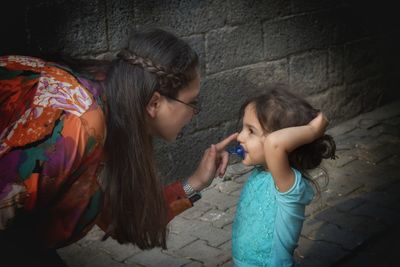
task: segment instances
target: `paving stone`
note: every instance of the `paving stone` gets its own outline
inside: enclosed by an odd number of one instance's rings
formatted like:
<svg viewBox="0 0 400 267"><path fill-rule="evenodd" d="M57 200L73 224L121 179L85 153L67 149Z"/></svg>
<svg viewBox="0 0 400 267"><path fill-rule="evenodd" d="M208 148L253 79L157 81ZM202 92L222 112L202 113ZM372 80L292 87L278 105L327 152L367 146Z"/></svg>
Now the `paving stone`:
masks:
<svg viewBox="0 0 400 267"><path fill-rule="evenodd" d="M231 193L229 195L234 197L238 199L239 199L241 192L241 188L238 190L234 191Z"/></svg>
<svg viewBox="0 0 400 267"><path fill-rule="evenodd" d="M214 188L211 189L203 192L203 196L201 200L217 207L219 210L224 211L231 207L236 205L237 201L237 198L228 195L220 192Z"/></svg>
<svg viewBox="0 0 400 267"><path fill-rule="evenodd" d="M385 120L389 118L395 117L400 115L400 109L398 108L400 105L400 101L395 101L393 102L388 104L384 106L367 113L362 114L357 117L362 118L366 118L381 121Z"/></svg>
<svg viewBox="0 0 400 267"><path fill-rule="evenodd" d="M365 173L358 173L362 177L357 177L360 181L362 179L364 183L365 189L367 191L381 191L385 190L389 188L396 183L400 181L399 169L394 167L388 168L383 165L378 165L373 168L371 168ZM350 178L350 180L357 178L355 176Z"/></svg>
<svg viewBox="0 0 400 267"><path fill-rule="evenodd" d="M336 203L329 206L334 206L335 209L342 212L347 212L361 205L365 202L365 199L364 199L360 197L356 197L354 198L347 198L341 199L340 203Z"/></svg>
<svg viewBox="0 0 400 267"><path fill-rule="evenodd" d="M215 248L207 245L205 241L198 240L178 251L177 250L177 254L184 258L191 259L198 261L204 264L204 266L216 266L225 262L230 259L229 253L220 249Z"/></svg>
<svg viewBox="0 0 400 267"><path fill-rule="evenodd" d="M81 247L85 247L90 245L94 242L96 242L101 241L101 240L104 235L104 231L99 228L99 227L95 225L88 233L85 237L78 241L77 242Z"/></svg>
<svg viewBox="0 0 400 267"><path fill-rule="evenodd" d="M247 181L248 177L251 175L251 171L248 172L240 176L236 177L232 179L234 182L242 184Z"/></svg>
<svg viewBox="0 0 400 267"><path fill-rule="evenodd" d="M296 266L330 266L339 259L343 257L349 253L349 251L336 244L334 244L329 242L319 241L310 240L302 237L300 237L298 244L299 245L297 249L299 257L301 257L301 262L297 262Z"/></svg>
<svg viewBox="0 0 400 267"><path fill-rule="evenodd" d="M332 183L329 187L329 190L332 191L337 194L338 197L346 196L351 193L362 187L363 187L363 182L360 180L355 180L357 179L350 180L350 179L346 181L337 181L336 183Z"/></svg>
<svg viewBox="0 0 400 267"><path fill-rule="evenodd" d="M231 238L231 233L225 230L210 226L207 225L193 230L189 233L192 235L201 239L202 240L206 241L209 246L217 247L227 241Z"/></svg>
<svg viewBox="0 0 400 267"><path fill-rule="evenodd" d="M322 195L321 198L317 199L314 199L310 204L306 206L305 211L305 216L307 217L318 212L322 210L326 207L325 201L322 199ZM326 194L325 192L324 197Z"/></svg>
<svg viewBox="0 0 400 267"><path fill-rule="evenodd" d="M384 230L388 227L379 220L374 218L365 218L365 216L361 223L353 227L352 231L354 232L358 232L365 236L370 237L372 238L378 234L383 233Z"/></svg>
<svg viewBox="0 0 400 267"><path fill-rule="evenodd" d="M311 234L310 233L316 232L322 225L326 224L326 222L313 218L308 218L304 221L302 231L301 230L301 235L307 237Z"/></svg>
<svg viewBox="0 0 400 267"><path fill-rule="evenodd" d="M312 240L330 242L339 245L348 250L354 249L364 242L368 237L364 236L360 233L353 232L343 229L341 229L337 226L333 224L328 223L323 225L319 229L309 233L310 234L306 237Z"/></svg>
<svg viewBox="0 0 400 267"><path fill-rule="evenodd" d="M337 137L341 135L343 135L352 131L357 128L356 127L357 123L359 119L357 118L355 118L342 123L334 127L327 130L327 134L328 134L336 138Z"/></svg>
<svg viewBox="0 0 400 267"><path fill-rule="evenodd" d="M221 265L218 266L225 267L234 267L233 262L234 261L230 260L226 262Z"/></svg>
<svg viewBox="0 0 400 267"><path fill-rule="evenodd" d="M239 162L228 166L226 171L224 177L223 176L224 181L229 180L233 180L237 177L241 176L245 174L249 174L253 168L254 167L248 166L247 166Z"/></svg>
<svg viewBox="0 0 400 267"><path fill-rule="evenodd" d="M395 117L397 118L392 118L383 120L384 123L387 124L391 125L396 126L400 125L400 117Z"/></svg>
<svg viewBox="0 0 400 267"><path fill-rule="evenodd" d="M342 167L353 161L357 159L357 158L356 154L355 156L353 151L343 151L345 152L341 152L337 153L337 157L335 160L327 161L331 166L338 168Z"/></svg>
<svg viewBox="0 0 400 267"><path fill-rule="evenodd" d="M168 251L175 251L182 248L183 247L196 240L198 239L188 233L184 233L178 234L169 233L168 237L167 238L167 245Z"/></svg>
<svg viewBox="0 0 400 267"><path fill-rule="evenodd" d="M204 265L200 262L191 260L188 264L183 265L183 267L203 267Z"/></svg>
<svg viewBox="0 0 400 267"><path fill-rule="evenodd" d="M218 248L228 252L231 253L232 243L232 241L230 240L226 242L219 246Z"/></svg>
<svg viewBox="0 0 400 267"><path fill-rule="evenodd" d="M220 220L224 215L225 217L226 213L222 211L215 209L213 209L204 214L200 219L200 220L208 222L214 222Z"/></svg>
<svg viewBox="0 0 400 267"><path fill-rule="evenodd" d="M379 206L390 208L392 203L399 203L400 201L400 197L398 194L386 192L387 191L380 191L378 192L369 192L360 197L360 199L362 199L365 201L372 202L378 205Z"/></svg>
<svg viewBox="0 0 400 267"><path fill-rule="evenodd" d="M400 131L399 127L387 124L380 124L375 127L369 130L368 133L369 136L374 137L377 139L381 136L384 135L400 136Z"/></svg>
<svg viewBox="0 0 400 267"><path fill-rule="evenodd" d="M361 118L358 122L358 127L364 129L369 129L379 124L380 122L380 121L368 118Z"/></svg>
<svg viewBox="0 0 400 267"><path fill-rule="evenodd" d="M387 144L382 144L377 147L374 147L369 150L363 150L359 151L358 157L361 159L374 164L377 164L390 157L394 155L399 153L400 149L400 146L390 146Z"/></svg>
<svg viewBox="0 0 400 267"><path fill-rule="evenodd" d="M315 218L319 220L334 224L340 228L343 229L351 230L361 223L365 218L364 217L356 216L346 213L340 212L333 208L329 208L315 215Z"/></svg>
<svg viewBox="0 0 400 267"><path fill-rule="evenodd" d="M190 220L198 218L208 211L213 208L209 203L202 201L199 201L195 202L193 207L184 211L184 212L180 214L180 216L186 219Z"/></svg>
<svg viewBox="0 0 400 267"><path fill-rule="evenodd" d="M222 183L221 183L216 186L216 189L222 193L229 194L233 192L239 190L237 189L241 189L242 185L232 181L226 181Z"/></svg>
<svg viewBox="0 0 400 267"><path fill-rule="evenodd" d="M108 240L93 243L90 248L95 248L109 255L113 259L117 261L122 261L131 256L141 252L141 250L137 247L130 244L120 244L115 240L111 238L106 239Z"/></svg>
<svg viewBox="0 0 400 267"><path fill-rule="evenodd" d="M89 247L83 248L76 244L57 250L60 256L66 263L70 267L85 267L98 266L100 267L113 266L117 267L124 266L123 264L117 261L113 260L110 256L95 248ZM132 266L138 266L137 264Z"/></svg>
<svg viewBox="0 0 400 267"><path fill-rule="evenodd" d="M373 203L364 203L364 204L350 211L350 213L359 216L366 216L372 218L378 219L388 225L392 225L399 222L400 220L400 214L394 212L386 208L382 207L379 206Z"/></svg>
<svg viewBox="0 0 400 267"><path fill-rule="evenodd" d="M208 223L197 220L188 220L178 216L179 217L175 217L169 225L169 229L170 233L178 234L185 233L189 232L191 229L197 228L203 225L209 225Z"/></svg>
<svg viewBox="0 0 400 267"><path fill-rule="evenodd" d="M231 207L233 208L229 208L219 219L212 222L212 225L217 228L222 228L227 225L232 223L233 222L236 210L236 207Z"/></svg>
<svg viewBox="0 0 400 267"><path fill-rule="evenodd" d="M125 263L129 264L133 263L140 264L144 266L153 267L157 267L161 266L166 267L172 267L181 266L187 263L189 263L189 260L184 258L179 258L175 257L165 254L159 249L153 249L148 251L144 251L126 260Z"/></svg>
<svg viewBox="0 0 400 267"><path fill-rule="evenodd" d="M230 233L232 233L232 229L233 223L223 226L223 228L222 229Z"/></svg>

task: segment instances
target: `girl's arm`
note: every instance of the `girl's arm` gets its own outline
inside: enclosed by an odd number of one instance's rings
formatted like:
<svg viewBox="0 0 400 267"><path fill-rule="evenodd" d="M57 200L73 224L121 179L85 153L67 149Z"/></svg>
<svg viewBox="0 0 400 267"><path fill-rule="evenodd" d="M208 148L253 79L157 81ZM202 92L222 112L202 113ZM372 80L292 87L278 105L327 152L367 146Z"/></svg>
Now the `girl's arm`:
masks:
<svg viewBox="0 0 400 267"><path fill-rule="evenodd" d="M312 120L309 124L303 126L291 127L276 131L266 136L264 143L264 148L267 167L272 174L275 184L280 192L285 192L291 188L294 182L294 174L289 164L288 154L300 146L309 143L322 136L328 123L328 122L321 112L317 117Z"/></svg>

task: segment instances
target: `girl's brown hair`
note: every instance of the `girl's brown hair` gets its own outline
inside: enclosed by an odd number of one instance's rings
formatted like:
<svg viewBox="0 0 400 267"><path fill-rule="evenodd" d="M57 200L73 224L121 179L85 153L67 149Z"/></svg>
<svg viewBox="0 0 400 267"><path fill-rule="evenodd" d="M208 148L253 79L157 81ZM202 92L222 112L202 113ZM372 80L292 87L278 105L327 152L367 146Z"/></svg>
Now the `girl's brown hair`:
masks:
<svg viewBox="0 0 400 267"><path fill-rule="evenodd" d="M265 132L272 132L284 128L305 125L318 115L319 110L314 108L304 99L290 92L286 86L281 84L272 85L256 92L256 96L250 98L245 101L240 110L240 118L243 118L245 108L250 104L254 104L256 115L261 125ZM311 180L319 193L319 185L308 177L307 171L318 167L323 159L331 158L335 158L336 145L332 137L326 134L311 143L300 146L289 154L289 161L290 165L297 169L303 174L305 178Z"/></svg>

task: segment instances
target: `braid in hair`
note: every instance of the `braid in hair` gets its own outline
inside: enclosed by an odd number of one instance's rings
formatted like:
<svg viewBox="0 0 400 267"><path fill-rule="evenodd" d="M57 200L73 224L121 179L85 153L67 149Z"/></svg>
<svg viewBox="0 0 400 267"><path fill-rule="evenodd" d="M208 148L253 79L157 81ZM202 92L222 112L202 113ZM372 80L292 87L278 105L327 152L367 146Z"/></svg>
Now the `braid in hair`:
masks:
<svg viewBox="0 0 400 267"><path fill-rule="evenodd" d="M117 56L126 62L132 65L137 65L143 68L147 72L155 74L157 77L161 92L166 88L170 87L174 89L177 89L186 85L186 80L183 74L176 72L172 71L168 71L162 66L158 64L153 63L149 58L144 58L131 52L125 49L119 52Z"/></svg>

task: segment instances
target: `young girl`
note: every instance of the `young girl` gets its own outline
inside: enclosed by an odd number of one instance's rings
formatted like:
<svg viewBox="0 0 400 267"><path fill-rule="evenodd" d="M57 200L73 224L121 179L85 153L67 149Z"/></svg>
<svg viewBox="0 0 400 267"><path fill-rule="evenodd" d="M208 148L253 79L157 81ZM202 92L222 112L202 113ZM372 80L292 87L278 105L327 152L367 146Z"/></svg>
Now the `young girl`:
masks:
<svg viewBox="0 0 400 267"><path fill-rule="evenodd" d="M281 88L266 90L257 96L247 100L242 107L240 114L243 119L243 127L237 139L245 151L243 164L256 166L243 188L237 208L233 227L232 252L235 266L293 266L292 256L297 244L304 220L305 206L309 204L315 195L305 171L317 167L321 162L322 158L334 158L335 146L333 139L324 133L327 122L323 115L304 100Z"/></svg>

